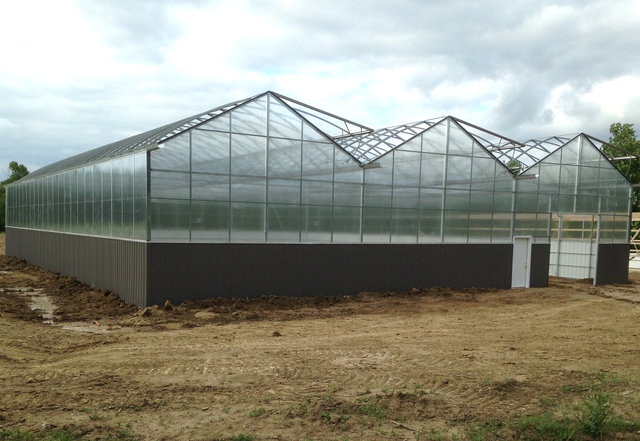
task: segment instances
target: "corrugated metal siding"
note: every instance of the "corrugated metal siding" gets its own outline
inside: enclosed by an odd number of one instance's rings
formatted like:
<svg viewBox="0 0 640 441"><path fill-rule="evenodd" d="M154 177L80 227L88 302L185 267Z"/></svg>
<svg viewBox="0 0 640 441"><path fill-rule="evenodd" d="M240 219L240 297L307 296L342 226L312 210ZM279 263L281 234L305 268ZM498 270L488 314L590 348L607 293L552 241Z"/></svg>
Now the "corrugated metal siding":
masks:
<svg viewBox="0 0 640 441"><path fill-rule="evenodd" d="M549 283L550 247L551 247L549 243L532 243L530 286L531 287L547 287Z"/></svg>
<svg viewBox="0 0 640 441"><path fill-rule="evenodd" d="M186 299L195 300L214 297L239 298L278 295L288 296L341 295L355 294L361 291L406 291L416 287L442 286L455 288L474 287L511 288L513 244L246 244L148 243L148 304L162 304L166 299L176 304Z"/></svg>
<svg viewBox="0 0 640 441"><path fill-rule="evenodd" d="M598 245L598 254L595 284L598 285L619 283L628 284L629 268L628 261L629 257L630 245L626 243L602 243Z"/></svg>
<svg viewBox="0 0 640 441"><path fill-rule="evenodd" d="M79 280L93 287L112 291L116 293L125 301L142 307L146 306L147 289L146 252L147 243L113 239L11 228L7 228L6 241L6 255L22 258L30 264L39 266Z"/></svg>

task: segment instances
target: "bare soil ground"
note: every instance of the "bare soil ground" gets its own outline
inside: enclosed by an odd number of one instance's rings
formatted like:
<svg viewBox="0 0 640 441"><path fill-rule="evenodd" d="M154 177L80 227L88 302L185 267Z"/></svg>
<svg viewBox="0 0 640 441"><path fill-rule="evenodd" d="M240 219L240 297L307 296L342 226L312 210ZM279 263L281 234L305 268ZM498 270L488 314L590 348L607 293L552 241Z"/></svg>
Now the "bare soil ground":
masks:
<svg viewBox="0 0 640 441"><path fill-rule="evenodd" d="M4 255L4 236L0 236L0 430L15 429L37 432L59 428L93 439L193 440L374 440L461 439L528 438L508 426L528 416L548 413L572 417L576 406L597 385L607 392L615 414L627 420L640 420L640 273L631 273L630 284L594 287L586 281L552 279L549 288L502 290L415 289L411 292L365 293L349 297L294 298L264 297L254 300L212 300L155 307L142 311L121 301L116 294L89 288L81 283ZM611 439L640 439L640 433L628 430L607 435ZM46 308L47 299L56 307L51 318L31 302Z"/></svg>

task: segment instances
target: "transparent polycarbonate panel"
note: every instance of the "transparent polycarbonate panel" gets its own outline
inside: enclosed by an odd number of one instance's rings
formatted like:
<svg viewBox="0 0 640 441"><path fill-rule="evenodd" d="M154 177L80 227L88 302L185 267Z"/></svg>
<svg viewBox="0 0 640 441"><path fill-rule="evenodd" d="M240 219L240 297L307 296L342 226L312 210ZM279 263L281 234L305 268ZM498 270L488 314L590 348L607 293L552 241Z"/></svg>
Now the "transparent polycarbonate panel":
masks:
<svg viewBox="0 0 640 441"><path fill-rule="evenodd" d="M599 196L583 195L577 195L576 198L576 212L583 213L598 213L599 207Z"/></svg>
<svg viewBox="0 0 640 441"><path fill-rule="evenodd" d="M363 242L384 243L390 243L391 225L391 208L382 208L366 207L362 210L363 222L362 228L363 230Z"/></svg>
<svg viewBox="0 0 640 441"><path fill-rule="evenodd" d="M148 228L147 219L148 215L147 206L147 198L135 198L133 202L134 216L134 225L133 238L140 240L148 240Z"/></svg>
<svg viewBox="0 0 640 441"><path fill-rule="evenodd" d="M230 152L230 134L200 130L197 129L192 131L192 171L197 172L229 174Z"/></svg>
<svg viewBox="0 0 640 441"><path fill-rule="evenodd" d="M231 175L266 176L266 142L267 138L254 136L240 135L232 135L231 160Z"/></svg>
<svg viewBox="0 0 640 441"><path fill-rule="evenodd" d="M334 181L339 182L361 183L363 180L363 170L354 159L345 153L338 149L336 149L335 153L334 176Z"/></svg>
<svg viewBox="0 0 640 441"><path fill-rule="evenodd" d="M600 174L600 170L594 167L584 167L580 166L580 178L578 182L578 192L585 194L597 195L598 191Z"/></svg>
<svg viewBox="0 0 640 441"><path fill-rule="evenodd" d="M580 155L580 165L590 167L599 167L602 159L602 155L598 149L590 142L584 137Z"/></svg>
<svg viewBox="0 0 640 441"><path fill-rule="evenodd" d="M333 179L334 146L330 144L311 142L303 142L302 169L302 179L332 181Z"/></svg>
<svg viewBox="0 0 640 441"><path fill-rule="evenodd" d="M447 189L445 192L445 210L451 210L468 211L470 208L470 192L463 190L451 190Z"/></svg>
<svg viewBox="0 0 640 441"><path fill-rule="evenodd" d="M255 100L246 103L236 108L231 111L231 131L235 133L261 135L267 135L267 102L266 95Z"/></svg>
<svg viewBox="0 0 640 441"><path fill-rule="evenodd" d="M490 243L493 223L492 214L491 212L471 212L469 215L469 232L468 241L476 243Z"/></svg>
<svg viewBox="0 0 640 441"><path fill-rule="evenodd" d="M197 200L207 200L228 201L230 196L229 193L229 175L219 175L196 173L191 174L192 184L192 199Z"/></svg>
<svg viewBox="0 0 640 441"><path fill-rule="evenodd" d="M615 234L615 216L612 215L608 216L602 215L600 218L600 235L599 242L613 242Z"/></svg>
<svg viewBox="0 0 640 441"><path fill-rule="evenodd" d="M615 225L614 226L615 230L613 234L613 239L612 237L613 242L622 243L627 243L629 239L628 238L629 231L628 228L628 215L616 215L614 221Z"/></svg>
<svg viewBox="0 0 640 441"><path fill-rule="evenodd" d="M422 151L430 153L438 153L442 154L446 153L446 128L448 121L445 120L427 129L422 135L423 140L422 145Z"/></svg>
<svg viewBox="0 0 640 441"><path fill-rule="evenodd" d="M333 185L331 182L317 181L310 181L302 180L302 204L327 205L332 205L332 200Z"/></svg>
<svg viewBox="0 0 640 441"><path fill-rule="evenodd" d="M495 213L494 211L492 222L492 242L511 242L512 238L511 229L512 217L511 213Z"/></svg>
<svg viewBox="0 0 640 441"><path fill-rule="evenodd" d="M430 210L443 210L443 200L444 190L436 188L421 188L420 193L420 208Z"/></svg>
<svg viewBox="0 0 640 441"><path fill-rule="evenodd" d="M448 154L451 155L459 155L472 156L474 142L455 122L451 121L450 124L449 131Z"/></svg>
<svg viewBox="0 0 640 441"><path fill-rule="evenodd" d="M156 170L189 171L190 155L190 140L189 131L184 133L166 142L162 148L151 151L151 169Z"/></svg>
<svg viewBox="0 0 640 441"><path fill-rule="evenodd" d="M302 212L301 227L301 242L331 242L332 224L332 206L303 206L301 208Z"/></svg>
<svg viewBox="0 0 640 441"><path fill-rule="evenodd" d="M229 203L225 202L205 201L193 201L191 204L191 241L228 241L230 232L229 224L230 220L229 211Z"/></svg>
<svg viewBox="0 0 640 441"><path fill-rule="evenodd" d="M377 207L390 208L392 203L392 186L388 185L365 184L363 189L364 193L364 207Z"/></svg>
<svg viewBox="0 0 640 441"><path fill-rule="evenodd" d="M621 213L628 213L630 207L628 206L631 204L631 200L626 196L618 196L614 199L616 199L616 212Z"/></svg>
<svg viewBox="0 0 640 441"><path fill-rule="evenodd" d="M134 199L134 185L135 163L135 159L133 156L122 158L122 199Z"/></svg>
<svg viewBox="0 0 640 441"><path fill-rule="evenodd" d="M392 185L393 175L393 154L387 154L373 163L380 166L364 169L364 182L367 184Z"/></svg>
<svg viewBox="0 0 640 441"><path fill-rule="evenodd" d="M559 149L561 153L562 157L562 165L578 165L578 157L580 142L580 138L576 138L563 146Z"/></svg>
<svg viewBox="0 0 640 441"><path fill-rule="evenodd" d="M496 163L496 175L494 187L494 191L500 192L501 191L514 191L515 185L515 180L511 172L507 169L501 165Z"/></svg>
<svg viewBox="0 0 640 441"><path fill-rule="evenodd" d="M422 154L421 181L421 187L441 187L444 185L445 165L445 155L426 154Z"/></svg>
<svg viewBox="0 0 640 441"><path fill-rule="evenodd" d="M420 152L422 148L421 146L422 142L422 138L421 136L417 136L404 143L399 145L395 150L395 152L402 151L409 151Z"/></svg>
<svg viewBox="0 0 640 441"><path fill-rule="evenodd" d="M561 166L556 164L549 164L545 162L540 164L539 185L539 191L546 193L558 193L559 191L560 174Z"/></svg>
<svg viewBox="0 0 640 441"><path fill-rule="evenodd" d="M419 210L403 209L392 209L391 234L391 243L416 243L418 239L419 223Z"/></svg>
<svg viewBox="0 0 640 441"><path fill-rule="evenodd" d="M84 167L84 171L85 179L84 177L85 193L85 234L93 234L94 230L94 225L93 227L94 219L93 215L95 200L93 182L93 166ZM45 189L47 196L47 202L51 201L50 194L50 187L45 184ZM50 212L48 209L47 214L47 225L51 221L50 217ZM46 177L47 183L50 182Z"/></svg>
<svg viewBox="0 0 640 441"><path fill-rule="evenodd" d="M123 215L123 193L122 189L123 185L122 166L121 160L117 159L112 162L112 215L111 219L112 227L112 235L115 237L122 237Z"/></svg>
<svg viewBox="0 0 640 441"><path fill-rule="evenodd" d="M279 102L274 98L270 96L269 103L269 136L274 137L301 139L302 135L302 120L286 107Z"/></svg>
<svg viewBox="0 0 640 441"><path fill-rule="evenodd" d="M394 162L393 183L394 186L403 186L418 187L420 184L420 178L421 160L422 154L414 152L396 150L393 153Z"/></svg>
<svg viewBox="0 0 640 441"><path fill-rule="evenodd" d="M524 213L531 212L536 212L538 207L538 194L534 192L527 192L519 191L516 195L516 212Z"/></svg>
<svg viewBox="0 0 640 441"><path fill-rule="evenodd" d="M358 184L338 182L334 182L334 205L347 206L361 206L362 202L362 185Z"/></svg>
<svg viewBox="0 0 640 441"><path fill-rule="evenodd" d="M232 201L231 206L231 241L240 241L265 242L265 204L237 203Z"/></svg>
<svg viewBox="0 0 640 441"><path fill-rule="evenodd" d="M190 195L190 173L158 171L151 171L151 198L158 198L189 199Z"/></svg>
<svg viewBox="0 0 640 441"><path fill-rule="evenodd" d="M120 237L129 238L134 238L134 199L129 198L127 199L123 199L122 204L122 228Z"/></svg>
<svg viewBox="0 0 640 441"><path fill-rule="evenodd" d="M308 123L304 122L303 125L303 140L307 141L316 142L314 141L321 142L325 142L329 141L326 136L323 135L314 128L309 125Z"/></svg>
<svg viewBox="0 0 640 441"><path fill-rule="evenodd" d="M107 162L100 164L102 179L102 191L101 195L102 207L102 222L100 235L105 236L112 236L112 178L111 163Z"/></svg>
<svg viewBox="0 0 640 441"><path fill-rule="evenodd" d="M571 195L561 194L558 200L558 212L575 212L575 196Z"/></svg>
<svg viewBox="0 0 640 441"><path fill-rule="evenodd" d="M469 219L469 212L465 211L460 211L444 210L444 242L453 243L466 243L468 239Z"/></svg>
<svg viewBox="0 0 640 441"><path fill-rule="evenodd" d="M495 192L494 195L493 211L502 212L508 212L512 211L514 194L513 192Z"/></svg>
<svg viewBox="0 0 640 441"><path fill-rule="evenodd" d="M518 236L536 236L537 218L535 213L517 213L516 215L514 227L514 234Z"/></svg>
<svg viewBox="0 0 640 441"><path fill-rule="evenodd" d="M470 194L470 210L475 211L480 211L489 212L493 211L493 203L494 193L489 191L472 191Z"/></svg>
<svg viewBox="0 0 640 441"><path fill-rule="evenodd" d="M268 146L268 177L300 178L301 174L301 161L302 145L301 141L281 139L274 139L270 138Z"/></svg>
<svg viewBox="0 0 640 441"><path fill-rule="evenodd" d="M561 173L560 178L560 194L576 194L576 187L578 172L578 167L569 165L562 165Z"/></svg>
<svg viewBox="0 0 640 441"><path fill-rule="evenodd" d="M188 241L189 237L190 219L189 221L190 202L182 200L165 200L152 198L150 207L151 229L151 240L156 241Z"/></svg>
<svg viewBox="0 0 640 441"><path fill-rule="evenodd" d="M496 179L496 162L493 158L477 157L472 158L471 189L486 190L494 190L494 183Z"/></svg>
<svg viewBox="0 0 640 441"><path fill-rule="evenodd" d="M333 242L352 242L350 243L360 242L361 207L334 207L333 214Z"/></svg>
<svg viewBox="0 0 640 441"><path fill-rule="evenodd" d="M226 112L203 124L197 127L200 130L216 130L228 132L230 129L230 113Z"/></svg>
<svg viewBox="0 0 640 441"><path fill-rule="evenodd" d="M301 190L301 184L300 180L286 179L269 179L267 185L268 188L267 193L267 202L271 203L300 204Z"/></svg>
<svg viewBox="0 0 640 441"><path fill-rule="evenodd" d="M466 189L470 188L472 157L454 156L448 156L447 165L446 183L445 184L446 188L455 188Z"/></svg>
<svg viewBox="0 0 640 441"><path fill-rule="evenodd" d="M549 221L550 223L549 215L544 213L538 213L536 221L536 231L537 241L541 241L541 238L549 239Z"/></svg>
<svg viewBox="0 0 640 441"><path fill-rule="evenodd" d="M143 154L134 156L134 199L133 203L134 217L134 225L133 238L140 240L147 240L148 237L147 228L147 167L146 154Z"/></svg>
<svg viewBox="0 0 640 441"><path fill-rule="evenodd" d="M601 190L599 194L607 194L606 191L608 189L614 188L618 183L621 177L618 171L611 166L607 162L606 166L603 166L599 171L599 185Z"/></svg>
<svg viewBox="0 0 640 441"><path fill-rule="evenodd" d="M266 202L266 178L248 178L232 176L231 179L231 200L238 202Z"/></svg>
<svg viewBox="0 0 640 441"><path fill-rule="evenodd" d="M484 147L476 141L473 141L473 156L475 157L479 157L488 158L496 162L496 160L494 156Z"/></svg>
<svg viewBox="0 0 640 441"><path fill-rule="evenodd" d="M416 187L404 187L394 186L393 191L393 199L392 204L393 208L397 208L416 209L420 207L419 200L420 189Z"/></svg>
<svg viewBox="0 0 640 441"><path fill-rule="evenodd" d="M300 205L270 204L267 207L267 241L272 242L300 242Z"/></svg>
<svg viewBox="0 0 640 441"><path fill-rule="evenodd" d="M600 208L600 212L603 213L613 213L618 210L617 204L617 200L618 199L613 196L601 196L603 197L599 197L601 203Z"/></svg>

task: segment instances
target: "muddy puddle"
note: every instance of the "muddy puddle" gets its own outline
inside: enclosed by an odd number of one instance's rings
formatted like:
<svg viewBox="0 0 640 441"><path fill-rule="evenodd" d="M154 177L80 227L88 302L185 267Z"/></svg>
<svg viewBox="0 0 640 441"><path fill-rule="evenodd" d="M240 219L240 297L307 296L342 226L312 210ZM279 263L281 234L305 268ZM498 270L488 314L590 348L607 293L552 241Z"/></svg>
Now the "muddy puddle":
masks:
<svg viewBox="0 0 640 441"><path fill-rule="evenodd" d="M14 287L10 288L0 288L0 291L13 294L24 297L28 299L30 309L36 312L42 317L42 324L49 325L68 330L80 332L105 333L119 329L119 327L103 326L97 321L92 323L86 322L66 322L62 323L56 322L54 314L56 307L46 292L39 288L21 287ZM0 270L0 274L9 272Z"/></svg>

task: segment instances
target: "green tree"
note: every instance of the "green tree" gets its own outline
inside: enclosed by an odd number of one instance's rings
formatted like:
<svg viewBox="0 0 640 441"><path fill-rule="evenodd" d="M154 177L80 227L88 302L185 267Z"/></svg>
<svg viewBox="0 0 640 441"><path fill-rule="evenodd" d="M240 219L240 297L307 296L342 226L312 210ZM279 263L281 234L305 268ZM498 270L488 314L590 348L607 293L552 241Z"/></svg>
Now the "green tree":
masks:
<svg viewBox="0 0 640 441"><path fill-rule="evenodd" d="M5 212L6 190L5 186L20 179L25 176L29 174L29 172L25 166L14 161L9 164L8 174L8 178L0 182L0 231L5 231Z"/></svg>
<svg viewBox="0 0 640 441"><path fill-rule="evenodd" d="M640 140L638 140L632 123L618 123L611 124L610 129L611 135L608 142L613 146L618 147L623 150L615 149L605 145L604 152L614 157L640 156ZM640 159L630 159L626 160L614 161L614 165L634 184L640 184ZM634 211L640 211L640 192L636 191L633 198L633 207Z"/></svg>

